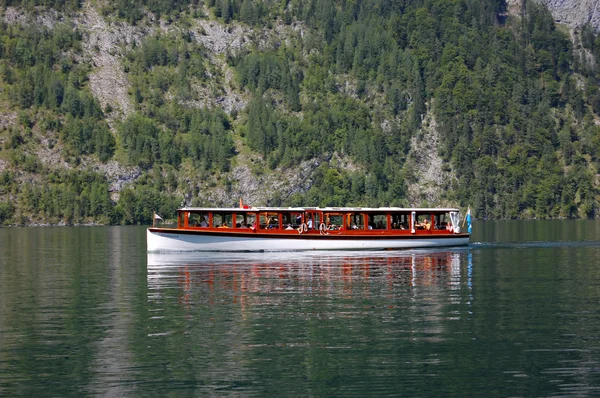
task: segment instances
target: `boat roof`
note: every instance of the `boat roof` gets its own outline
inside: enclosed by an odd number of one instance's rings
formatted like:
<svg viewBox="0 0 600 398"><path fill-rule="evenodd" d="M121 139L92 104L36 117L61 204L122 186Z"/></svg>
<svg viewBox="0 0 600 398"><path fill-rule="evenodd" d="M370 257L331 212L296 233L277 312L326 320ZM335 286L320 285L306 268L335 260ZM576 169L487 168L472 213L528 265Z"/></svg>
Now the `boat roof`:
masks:
<svg viewBox="0 0 600 398"><path fill-rule="evenodd" d="M271 212L293 212L316 211L339 212L423 212L456 212L461 211L457 208L411 208L389 207L379 207L375 208L365 207L285 207L249 207L247 208L234 207L228 208L222 207L214 208L192 207L185 207L178 209L178 211L201 212Z"/></svg>

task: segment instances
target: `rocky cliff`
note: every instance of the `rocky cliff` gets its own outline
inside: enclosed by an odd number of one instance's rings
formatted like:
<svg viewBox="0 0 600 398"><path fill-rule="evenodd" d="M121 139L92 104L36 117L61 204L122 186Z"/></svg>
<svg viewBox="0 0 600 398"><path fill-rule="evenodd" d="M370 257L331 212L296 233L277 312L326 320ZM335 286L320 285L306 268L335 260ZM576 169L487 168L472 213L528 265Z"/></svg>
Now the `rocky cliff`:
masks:
<svg viewBox="0 0 600 398"><path fill-rule="evenodd" d="M569 27L574 28L590 23L594 28L596 30L600 30L600 2L597 0L540 0L540 2L545 3L554 16L557 22L568 25Z"/></svg>
<svg viewBox="0 0 600 398"><path fill-rule="evenodd" d="M590 23L596 31L600 31L600 2L597 0L533 0L546 5L552 13L556 21L567 26L571 29L575 29L584 25ZM508 7L510 12L517 16L522 5L529 0L507 0Z"/></svg>

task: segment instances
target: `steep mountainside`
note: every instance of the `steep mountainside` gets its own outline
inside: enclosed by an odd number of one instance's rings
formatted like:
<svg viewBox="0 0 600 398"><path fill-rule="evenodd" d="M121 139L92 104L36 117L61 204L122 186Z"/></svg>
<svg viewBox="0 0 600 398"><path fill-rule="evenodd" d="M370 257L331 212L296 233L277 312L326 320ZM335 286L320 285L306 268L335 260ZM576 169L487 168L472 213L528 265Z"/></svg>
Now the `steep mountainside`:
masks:
<svg viewBox="0 0 600 398"><path fill-rule="evenodd" d="M416 0L403 2L310 0L210 0L206 2L93 1L75 2L32 0L26 3L2 2L0 36L0 224L91 223L148 223L154 210L169 218L179 205L235 206L241 198L252 205L384 206L471 205L479 218L519 218L596 217L599 197L600 115L598 9L596 2L544 0L553 14L537 2L517 0ZM555 19L573 28L570 36L555 27Z"/></svg>
<svg viewBox="0 0 600 398"><path fill-rule="evenodd" d="M589 23L596 31L600 30L600 3L595 0L541 0L550 10L558 22L566 24L572 28L584 26Z"/></svg>

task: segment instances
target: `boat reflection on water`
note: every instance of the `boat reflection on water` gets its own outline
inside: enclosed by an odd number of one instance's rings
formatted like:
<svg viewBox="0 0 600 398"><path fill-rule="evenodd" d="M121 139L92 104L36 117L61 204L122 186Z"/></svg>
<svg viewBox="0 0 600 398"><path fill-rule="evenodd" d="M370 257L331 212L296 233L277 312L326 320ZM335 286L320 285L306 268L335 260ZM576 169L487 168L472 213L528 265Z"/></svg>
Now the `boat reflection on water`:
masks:
<svg viewBox="0 0 600 398"><path fill-rule="evenodd" d="M148 253L148 278L149 298L160 300L164 290L179 289L180 300L189 304L193 292L196 300L211 301L216 299L247 304L249 295L258 300L268 294L273 300L273 295L290 293L310 295L320 295L343 298L353 296L399 298L399 289L405 297L405 287L412 289L412 294L419 294L419 289L426 290L428 296L432 290L441 290L453 302L465 300L465 289L470 290L472 274L471 253L467 248L441 251L424 250L360 252L297 252L263 253Z"/></svg>

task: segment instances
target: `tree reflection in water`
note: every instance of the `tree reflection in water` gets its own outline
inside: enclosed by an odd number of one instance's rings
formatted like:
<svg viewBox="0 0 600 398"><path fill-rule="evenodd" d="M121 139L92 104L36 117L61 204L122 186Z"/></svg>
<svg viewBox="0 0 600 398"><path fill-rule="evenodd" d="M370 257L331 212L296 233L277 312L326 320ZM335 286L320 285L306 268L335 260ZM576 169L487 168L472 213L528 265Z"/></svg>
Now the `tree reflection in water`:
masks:
<svg viewBox="0 0 600 398"><path fill-rule="evenodd" d="M461 297L458 293L466 283L470 290L472 267L469 250L421 251L361 252L357 253L339 252L232 253L176 253L148 255L148 289L150 298L158 299L164 289L173 289L175 279L180 293L179 302L189 306L193 300L206 300L210 303L225 300L244 306L277 300L278 295L291 294L334 296L347 299L359 295L365 298L376 295L393 299L401 287L408 287L418 296L421 290L432 290L455 291L457 295L449 294L451 302ZM462 261L466 265L461 269Z"/></svg>

